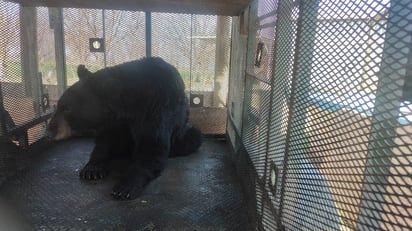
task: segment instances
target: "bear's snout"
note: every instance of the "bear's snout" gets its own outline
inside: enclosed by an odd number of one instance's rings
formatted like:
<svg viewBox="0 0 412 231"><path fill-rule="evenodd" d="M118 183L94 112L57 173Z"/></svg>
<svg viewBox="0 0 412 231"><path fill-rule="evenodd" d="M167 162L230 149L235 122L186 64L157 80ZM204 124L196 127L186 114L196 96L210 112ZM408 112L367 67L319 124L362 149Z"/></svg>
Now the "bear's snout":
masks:
<svg viewBox="0 0 412 231"><path fill-rule="evenodd" d="M51 121L50 121L47 126L46 133L46 138L50 140L53 140L54 136L55 137L57 133L57 125Z"/></svg>
<svg viewBox="0 0 412 231"><path fill-rule="evenodd" d="M46 136L48 139L57 141L66 139L72 136L72 130L67 122L62 115L56 114L55 114L51 119L49 123L48 124L46 131Z"/></svg>

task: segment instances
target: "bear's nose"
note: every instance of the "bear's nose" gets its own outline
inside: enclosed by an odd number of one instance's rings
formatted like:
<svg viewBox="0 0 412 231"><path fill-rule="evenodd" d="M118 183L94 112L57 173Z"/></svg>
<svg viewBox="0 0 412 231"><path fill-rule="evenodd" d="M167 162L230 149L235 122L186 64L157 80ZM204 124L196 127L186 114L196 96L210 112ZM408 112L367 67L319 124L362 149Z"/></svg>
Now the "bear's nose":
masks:
<svg viewBox="0 0 412 231"><path fill-rule="evenodd" d="M49 123L47 126L46 133L45 135L48 140L52 140L56 136L58 128L57 130L57 124L53 123Z"/></svg>

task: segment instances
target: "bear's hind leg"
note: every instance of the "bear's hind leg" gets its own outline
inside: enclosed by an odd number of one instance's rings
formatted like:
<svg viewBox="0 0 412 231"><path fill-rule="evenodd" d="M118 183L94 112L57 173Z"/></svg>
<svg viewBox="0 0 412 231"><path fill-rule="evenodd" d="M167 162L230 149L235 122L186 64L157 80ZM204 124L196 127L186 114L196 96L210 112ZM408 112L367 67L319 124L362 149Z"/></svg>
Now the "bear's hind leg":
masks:
<svg viewBox="0 0 412 231"><path fill-rule="evenodd" d="M147 184L152 180L160 175L166 164L170 150L170 134L167 133L155 138L149 139L147 137L143 138L133 154L133 161L129 167L127 176L119 181L113 188L112 193L113 196L118 199L133 199L139 196Z"/></svg>

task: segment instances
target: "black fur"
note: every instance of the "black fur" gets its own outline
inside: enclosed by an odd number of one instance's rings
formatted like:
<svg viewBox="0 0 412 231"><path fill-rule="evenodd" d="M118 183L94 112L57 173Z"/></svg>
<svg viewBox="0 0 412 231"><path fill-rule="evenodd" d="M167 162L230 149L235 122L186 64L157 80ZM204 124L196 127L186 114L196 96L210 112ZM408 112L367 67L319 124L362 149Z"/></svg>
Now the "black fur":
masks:
<svg viewBox="0 0 412 231"><path fill-rule="evenodd" d="M182 79L174 67L159 58L146 58L134 61L111 67L92 73L80 64L78 68L79 81L67 90L59 100L56 112L49 125L48 132L51 137L66 138L63 127L66 122L70 128L70 135L78 133L91 131L97 134L95 141L95 146L89 161L80 173L81 179L92 180L104 178L109 172L109 165L113 158L122 155L129 157L129 166L124 166L127 170L127 175L113 187L112 196L121 199L131 199L136 198L150 181L159 175L165 166L168 156L178 156L187 155L197 150L201 144L201 135L199 130L190 126L188 122L189 109Z"/></svg>

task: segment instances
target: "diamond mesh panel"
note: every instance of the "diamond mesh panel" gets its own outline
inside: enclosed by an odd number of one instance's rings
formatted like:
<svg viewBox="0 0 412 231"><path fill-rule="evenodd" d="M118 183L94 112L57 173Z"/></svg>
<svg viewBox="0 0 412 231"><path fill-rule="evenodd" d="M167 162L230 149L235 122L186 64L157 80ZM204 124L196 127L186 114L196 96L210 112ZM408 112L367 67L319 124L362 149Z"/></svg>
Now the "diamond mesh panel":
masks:
<svg viewBox="0 0 412 231"><path fill-rule="evenodd" d="M263 228L270 230L274 229L275 225L273 205L270 199L273 196L268 194L268 190L263 190L267 178L268 156L268 130L270 121L271 105L271 92L273 89L272 81L273 71L273 61L274 55L273 51L274 43L275 21L275 10L277 3L270 1L258 1L257 4L253 4L250 10L249 29L248 54L246 70L247 74L246 79L244 102L244 110L242 138L245 148L253 164L259 179L256 188L258 216L261 220Z"/></svg>
<svg viewBox="0 0 412 231"><path fill-rule="evenodd" d="M265 167L267 143L269 112L270 86L254 78L248 77L246 85L247 93L245 97L245 105L246 111L243 128L243 142L248 153L254 165L259 177L263 177Z"/></svg>
<svg viewBox="0 0 412 231"><path fill-rule="evenodd" d="M270 128L268 149L268 161L266 164L266 182L265 186L268 191L271 203L275 211L268 212L267 220L270 220L274 215L279 216L280 198L282 187L282 181L284 170L284 165L286 142L286 136L288 127L289 107L289 101L291 86L293 60L295 53L293 49L295 45L296 41L297 25L296 20L299 12L293 1L280 1L276 7L275 5L272 12L277 13L276 26L276 35L274 52L275 66L273 73L272 90L273 92L271 106L272 110L270 124ZM273 216L271 213L275 213ZM263 221L268 223L268 221Z"/></svg>
<svg viewBox="0 0 412 231"><path fill-rule="evenodd" d="M412 5L409 1L296 1L282 0L278 1L254 1L251 6L242 137L242 141L260 179L259 184L264 184L264 190L257 195L258 212L263 228L269 230L285 229L290 230L410 230L412 222L411 159L412 144L411 135L412 109L410 96L411 54L412 29L411 25Z"/></svg>
<svg viewBox="0 0 412 231"><path fill-rule="evenodd" d="M368 137L370 130L367 114L373 106L372 97L358 87L362 79L365 50L368 40L368 34L370 27L367 20L362 20L363 15L356 14L367 7L350 3L335 2L319 3L313 1L300 5L300 27L298 33L298 43L296 48L300 55L296 59L297 64L294 72L295 76L294 115L292 116L289 140L290 144L287 167L289 171L285 181L284 210L284 223L293 230L305 228L314 229L340 229L339 226L353 228L356 217L361 189Z"/></svg>
<svg viewBox="0 0 412 231"><path fill-rule="evenodd" d="M408 1L393 1L388 9L384 46L380 71L378 73L378 81L375 99L375 105L372 115L372 125L369 146L367 156L362 198L360 206L359 222L358 227L362 229L407 230L412 228L412 190L411 144L410 115L410 101L402 102L403 91L408 91L412 89L404 88L405 80L410 79L410 74L412 29L411 24L412 3Z"/></svg>

